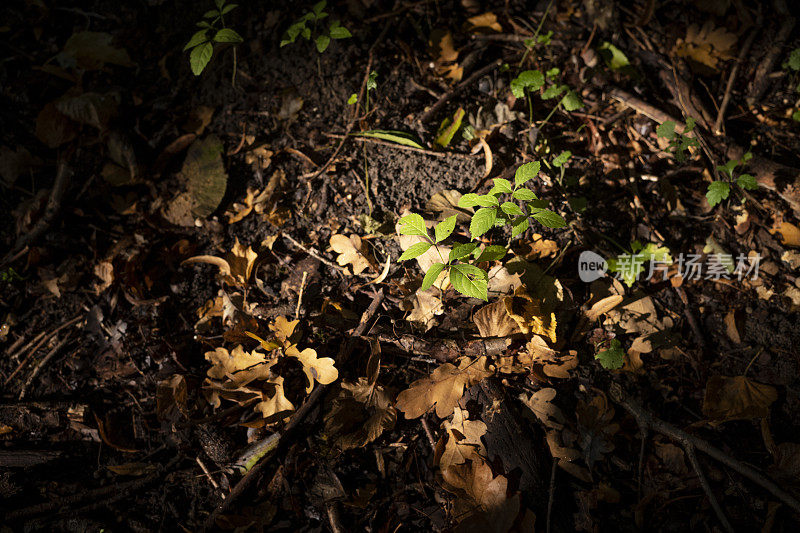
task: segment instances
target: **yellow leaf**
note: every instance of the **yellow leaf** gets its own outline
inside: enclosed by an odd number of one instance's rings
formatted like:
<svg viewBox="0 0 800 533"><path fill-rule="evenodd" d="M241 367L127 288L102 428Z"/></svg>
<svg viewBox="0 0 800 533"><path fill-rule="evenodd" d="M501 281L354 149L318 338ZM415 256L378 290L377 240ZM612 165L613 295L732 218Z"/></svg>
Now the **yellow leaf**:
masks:
<svg viewBox="0 0 800 533"><path fill-rule="evenodd" d="M206 255L192 257L183 261L182 265L186 264L205 263L214 265L218 267L221 280L226 284L244 287L248 282L258 255L249 246L246 248L240 244L237 238L233 247L230 252L226 254L224 258Z"/></svg>
<svg viewBox="0 0 800 533"><path fill-rule="evenodd" d="M272 417L284 418L288 416L290 411L294 411L294 405L285 397L283 384L284 380L282 377L277 377L268 382L275 388L271 395L262 391L261 395L262 401L255 405L255 410L260 411L265 419L274 418Z"/></svg>
<svg viewBox="0 0 800 533"><path fill-rule="evenodd" d="M240 344L231 352L221 347L206 353L205 357L213 366L206 372L210 378L220 380L226 379L236 386L244 386L255 380L268 379L270 375L270 368L276 363L276 359L268 358L263 354L255 351L247 353Z"/></svg>
<svg viewBox="0 0 800 533"><path fill-rule="evenodd" d="M480 460L480 457L487 455L481 438L487 431L486 423L478 420L466 420L468 412L455 406L452 421L445 421L443 425L446 433L446 443L438 462L440 468L444 470L453 465L462 464L468 459Z"/></svg>
<svg viewBox="0 0 800 533"><path fill-rule="evenodd" d="M366 258L369 254L366 246L357 235L346 236L337 234L330 237L330 245L332 250L338 254L337 263L342 266L351 265L353 274L359 274L371 266L371 262Z"/></svg>
<svg viewBox="0 0 800 533"><path fill-rule="evenodd" d="M500 33L502 32L502 27L497 20L497 16L491 12L487 12L483 14L474 16L466 20L471 27L472 31L481 30L491 30Z"/></svg>
<svg viewBox="0 0 800 533"><path fill-rule="evenodd" d="M526 334L533 333L539 335L546 335L552 342L556 342L556 321L554 313L550 313L550 317L545 317L546 313L542 311L540 302L528 295L524 287L519 287L512 296L505 297L503 300L507 313L518 325L521 331Z"/></svg>
<svg viewBox="0 0 800 533"><path fill-rule="evenodd" d="M718 71L718 61L733 59L732 48L736 42L736 35L728 32L723 28L715 28L711 21L707 21L701 28L694 24L688 25L686 38L677 40L675 51L678 56L688 58L699 64L709 68L714 71Z"/></svg>
<svg viewBox="0 0 800 533"><path fill-rule="evenodd" d="M476 312L473 317L473 321L477 327L481 337L504 337L518 334L522 332L517 322L508 315L504 301L501 299L483 307Z"/></svg>
<svg viewBox="0 0 800 533"><path fill-rule="evenodd" d="M491 375L487 368L487 362L486 357L481 357L473 361L468 358L462 358L458 367L448 363L441 365L428 377L423 378L412 383L409 389L400 393L396 402L396 407L405 414L408 419L417 418L435 406L437 416L444 418L450 415L463 394L464 388L470 386Z"/></svg>
<svg viewBox="0 0 800 533"><path fill-rule="evenodd" d="M291 346L285 349L286 356L297 358L301 363L309 382L306 388L306 394L312 391L315 381L325 385L330 384L338 378L338 372L334 365L334 360L328 357L318 358L315 350L309 348L299 351L296 346Z"/></svg>

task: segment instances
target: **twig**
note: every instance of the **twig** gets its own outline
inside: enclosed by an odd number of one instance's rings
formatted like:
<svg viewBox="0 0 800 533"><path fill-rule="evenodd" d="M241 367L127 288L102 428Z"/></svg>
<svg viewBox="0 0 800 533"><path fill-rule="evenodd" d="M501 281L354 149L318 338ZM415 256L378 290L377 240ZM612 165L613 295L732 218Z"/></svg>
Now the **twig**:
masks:
<svg viewBox="0 0 800 533"><path fill-rule="evenodd" d="M274 451L263 456L231 490L226 499L218 505L205 522L203 530L214 528L217 517L228 509L233 502L243 493L258 476L263 468L270 462L266 460L276 452ZM363 335L383 300L384 296L383 289L376 292L370 305L362 315L360 322L348 339L342 346L336 361L339 365L347 360L355 347L356 340ZM327 385L318 385L291 418L285 428L278 447L285 446L285 443L290 441L300 424L316 405L327 390Z"/></svg>
<svg viewBox="0 0 800 533"><path fill-rule="evenodd" d="M418 118L418 122L423 123L429 119L443 106L452 98L471 85L488 73L499 67L504 60L498 59L473 73L470 77L458 84L454 88L443 95L429 108Z"/></svg>
<svg viewBox="0 0 800 533"><path fill-rule="evenodd" d="M718 111L714 126L714 133L718 135L722 134L722 125L725 112L729 104L733 86L741 66L758 32L758 27L752 28L752 30L743 45L739 53L736 61L731 70L724 95Z"/></svg>
<svg viewBox="0 0 800 533"><path fill-rule="evenodd" d="M768 86L771 79L769 75L779 55L782 51L785 43L794 28L796 20L788 11L786 4L784 0L775 0L774 5L782 20L780 28L776 35L768 39L772 46L757 67L746 101L749 106L753 106L761 97Z"/></svg>
<svg viewBox="0 0 800 533"><path fill-rule="evenodd" d="M81 320L84 316L80 315L74 317L48 333L42 332L38 335L22 348L15 353L10 355L11 359L17 357L24 351L29 351L28 355L23 359L20 362L13 372L3 381L6 386L14 376L23 368L25 363L29 360L42 345L61 331Z"/></svg>
<svg viewBox="0 0 800 533"><path fill-rule="evenodd" d="M216 480L214 478L205 464L198 455L198 457L196 457L196 461L207 478L212 485L216 492L220 492L220 487ZM220 496L224 499L226 494L220 493Z"/></svg>
<svg viewBox="0 0 800 533"><path fill-rule="evenodd" d="M554 459L552 463L549 490L546 521L546 533L550 533L551 529L551 525L552 509L554 500L555 482L556 475L558 463L559 462Z"/></svg>
<svg viewBox="0 0 800 533"><path fill-rule="evenodd" d="M356 135L350 135L349 137L356 141L364 143L376 144L402 150L410 151L436 157L449 157L449 156L467 159L474 158L476 155L449 151L437 151L403 145L372 137L368 137ZM344 135L327 133L323 132L323 136L342 139L349 136Z"/></svg>
<svg viewBox="0 0 800 533"><path fill-rule="evenodd" d="M67 335L63 340L54 346L51 350L37 365L21 388L18 398L20 401L24 398L28 388L41 370L66 344L70 339L70 335Z"/></svg>
<svg viewBox="0 0 800 533"><path fill-rule="evenodd" d="M66 163L62 158L59 162L54 183L43 214L30 231L24 235L19 237L11 251L5 256L1 264L5 265L20 251L31 244L43 234L48 228L60 209L63 196L68 184L70 173L68 172Z"/></svg>
<svg viewBox="0 0 800 533"><path fill-rule="evenodd" d="M306 247L287 234L283 233L282 236L286 239L292 244L299 249L318 260L327 266L344 272L348 272L346 268L336 264L326 259L317 253L314 249Z"/></svg>
<svg viewBox="0 0 800 533"><path fill-rule="evenodd" d="M609 394L613 400L624 407L637 421L642 426L671 438L683 444L687 443L742 475L769 492L796 512L800 514L800 501L755 469L741 462L713 446L706 441L677 428L646 411L635 401L629 397L619 384L613 383L609 389Z"/></svg>
<svg viewBox="0 0 800 533"><path fill-rule="evenodd" d="M308 272L304 270L302 276L301 285L299 291L297 304L295 312L295 319L298 319L301 307L303 294L305 285L307 278Z"/></svg>
<svg viewBox="0 0 800 533"><path fill-rule="evenodd" d="M436 440L431 429L427 420L424 415L420 420L421 424L425 433L429 443L432 449L435 450L436 446Z"/></svg>
<svg viewBox="0 0 800 533"><path fill-rule="evenodd" d="M691 443L687 442L682 442L684 448L692 466L699 479L700 483L708 498L710 503L723 527L728 533L732 533L734 530L723 511L708 481L696 456L695 450Z"/></svg>

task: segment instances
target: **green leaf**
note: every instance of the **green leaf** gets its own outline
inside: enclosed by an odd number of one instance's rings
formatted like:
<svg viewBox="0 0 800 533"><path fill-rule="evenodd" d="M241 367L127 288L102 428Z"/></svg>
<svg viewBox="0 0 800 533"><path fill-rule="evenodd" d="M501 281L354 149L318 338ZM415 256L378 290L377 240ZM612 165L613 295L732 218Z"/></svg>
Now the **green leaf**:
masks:
<svg viewBox="0 0 800 533"><path fill-rule="evenodd" d="M378 75L376 71L372 71L369 75L366 86L367 91L373 90L377 88L377 86L376 79Z"/></svg>
<svg viewBox="0 0 800 533"><path fill-rule="evenodd" d="M220 11L221 15L224 15L228 13L234 9L238 7L238 4L230 4L228 5L227 5Z"/></svg>
<svg viewBox="0 0 800 533"><path fill-rule="evenodd" d="M534 192L526 188L521 188L514 191L511 197L517 200L528 201L539 199Z"/></svg>
<svg viewBox="0 0 800 533"><path fill-rule="evenodd" d="M558 96L567 89L567 85L551 85L542 93L541 98L544 100L552 99Z"/></svg>
<svg viewBox="0 0 800 533"><path fill-rule="evenodd" d="M528 217L521 217L512 221L512 238L515 238L525 232L529 227L529 221Z"/></svg>
<svg viewBox="0 0 800 533"><path fill-rule="evenodd" d="M301 36L307 40L310 40L311 36L311 29L305 26L304 25L301 32Z"/></svg>
<svg viewBox="0 0 800 533"><path fill-rule="evenodd" d="M629 287L635 283L644 270L644 264L649 261L656 261L664 263L672 263L673 260L667 247L660 247L654 243L649 243L644 247L637 240L631 244L632 254L622 254L607 261L608 267L610 272L619 274L619 278Z"/></svg>
<svg viewBox="0 0 800 533"><path fill-rule="evenodd" d="M322 0L316 4L312 7L313 13L318 14L322 13L325 8L327 4L326 0Z"/></svg>
<svg viewBox="0 0 800 533"><path fill-rule="evenodd" d="M489 195L478 195L474 193L467 193L460 198L458 202L458 207L464 209L469 209L477 206L486 207L492 207L499 206L499 201L495 196Z"/></svg>
<svg viewBox="0 0 800 533"><path fill-rule="evenodd" d="M598 49L601 55L609 68L613 70L618 70L631 65L625 54L618 48L609 42L605 41L600 46Z"/></svg>
<svg viewBox="0 0 800 533"><path fill-rule="evenodd" d="M490 245L483 249L480 254L475 260L479 262L500 260L506 255L507 251L504 246L496 245Z"/></svg>
<svg viewBox="0 0 800 533"><path fill-rule="evenodd" d="M536 211L532 215L533 218L543 225L550 228L560 228L566 226L566 222L563 217L552 211L544 209Z"/></svg>
<svg viewBox="0 0 800 533"><path fill-rule="evenodd" d="M540 171L541 163L537 161L534 162L526 163L517 168L514 178L516 186L520 186L532 179L537 177Z"/></svg>
<svg viewBox="0 0 800 533"><path fill-rule="evenodd" d="M572 155L571 151L567 150L558 155L553 161L552 164L557 168L561 167L568 162Z"/></svg>
<svg viewBox="0 0 800 533"><path fill-rule="evenodd" d="M344 27L339 25L338 20L336 25L332 24L329 29L331 39L343 39L352 37L351 32Z"/></svg>
<svg viewBox="0 0 800 533"><path fill-rule="evenodd" d="M546 71L544 76L548 79L552 79L559 75L561 71L558 67L552 67L552 68Z"/></svg>
<svg viewBox="0 0 800 533"><path fill-rule="evenodd" d="M465 113L463 108L459 108L455 113L452 118L448 117L443 121L438 131L434 143L446 148L452 141L455 135L461 126Z"/></svg>
<svg viewBox="0 0 800 533"><path fill-rule="evenodd" d="M415 148L424 149L424 147L411 135L402 131L388 130L370 130L358 133L352 135L358 136L371 137L380 139Z"/></svg>
<svg viewBox="0 0 800 533"><path fill-rule="evenodd" d="M523 211L516 203L512 202L505 202L500 206L503 212L511 216L524 216L525 213Z"/></svg>
<svg viewBox="0 0 800 533"><path fill-rule="evenodd" d="M725 173L732 178L734 170L738 166L739 162L735 160L729 160L725 165L721 166L717 166L717 170L721 171Z"/></svg>
<svg viewBox="0 0 800 533"><path fill-rule="evenodd" d="M208 10L203 16L203 18L213 18L219 15L220 12L217 10Z"/></svg>
<svg viewBox="0 0 800 533"><path fill-rule="evenodd" d="M513 193L513 189L509 181L505 179L501 178L496 178L492 181L494 181L494 185L492 191L498 191L500 193L509 193L507 194ZM492 196L493 192L488 193Z"/></svg>
<svg viewBox="0 0 800 533"><path fill-rule="evenodd" d="M472 265L464 264L456 264L451 267L450 276L450 281L457 292L469 297L473 297L488 301L487 287L488 285L488 276L486 272Z"/></svg>
<svg viewBox="0 0 800 533"><path fill-rule="evenodd" d="M329 45L331 40L330 36L322 34L315 37L315 44L317 49L319 53L323 53Z"/></svg>
<svg viewBox="0 0 800 533"><path fill-rule="evenodd" d="M800 122L800 109L797 109L792 115L792 119L795 121Z"/></svg>
<svg viewBox="0 0 800 533"><path fill-rule="evenodd" d="M403 217L399 221L400 227L397 232L402 235L411 235L428 236L427 229L423 218L418 214L412 213Z"/></svg>
<svg viewBox="0 0 800 533"><path fill-rule="evenodd" d="M736 183L742 188L748 190L757 190L759 185L755 177L749 174L742 174L737 178Z"/></svg>
<svg viewBox="0 0 800 533"><path fill-rule="evenodd" d="M454 230L456 224L457 216L458 215L454 215L445 219L435 226L434 230L435 238L435 242L440 242L450 236Z"/></svg>
<svg viewBox="0 0 800 533"><path fill-rule="evenodd" d="M476 211L472 218L470 225L470 232L473 238L476 238L482 235L488 231L493 227L497 217L496 208L481 208Z"/></svg>
<svg viewBox="0 0 800 533"><path fill-rule="evenodd" d="M791 51L787 62L787 66L793 70L797 71L800 70L800 47Z"/></svg>
<svg viewBox="0 0 800 533"><path fill-rule="evenodd" d="M676 122L668 120L658 126L656 129L657 136L669 140L675 139L675 130Z"/></svg>
<svg viewBox="0 0 800 533"><path fill-rule="evenodd" d="M186 45L183 50L184 52L208 41L207 34L207 30L205 29L199 31L194 34Z"/></svg>
<svg viewBox="0 0 800 533"><path fill-rule="evenodd" d="M510 86L513 95L518 98L521 98L525 96L525 90L538 90L544 83L544 75L539 70L528 70L521 73L511 81Z"/></svg>
<svg viewBox="0 0 800 533"><path fill-rule="evenodd" d="M213 45L209 42L194 47L190 54L190 64L192 72L196 76L200 75L209 62L213 54Z"/></svg>
<svg viewBox="0 0 800 533"><path fill-rule="evenodd" d="M459 244L454 246L449 253L448 262L452 262L463 258L467 256L475 250L477 249L478 245L475 243L470 242L470 243Z"/></svg>
<svg viewBox="0 0 800 533"><path fill-rule="evenodd" d="M565 110L569 112L574 111L582 107L583 107L583 102L579 95L573 90L569 90L563 98L561 102Z"/></svg>
<svg viewBox="0 0 800 533"><path fill-rule="evenodd" d="M350 97L347 102L348 105L352 105L356 103L358 99L358 95L355 93L353 93Z"/></svg>
<svg viewBox="0 0 800 533"><path fill-rule="evenodd" d="M727 182L721 181L715 181L709 184L706 196L711 207L713 207L720 203L724 199L728 198L730 190L730 186Z"/></svg>
<svg viewBox="0 0 800 533"><path fill-rule="evenodd" d="M595 356L595 359L598 360L603 367L608 370L615 370L621 368L624 363L624 352L621 344L618 339L611 339L608 349L599 351Z"/></svg>
<svg viewBox="0 0 800 533"><path fill-rule="evenodd" d="M225 3L225 0L215 0L215 4L218 9L222 9Z"/></svg>
<svg viewBox="0 0 800 533"><path fill-rule="evenodd" d="M439 276L445 267L444 263L433 263L426 273L419 290L424 291L430 288Z"/></svg>
<svg viewBox="0 0 800 533"><path fill-rule="evenodd" d="M213 40L217 42L230 43L238 43L243 41L243 39L238 33L233 30L229 28L223 28L216 33Z"/></svg>
<svg viewBox="0 0 800 533"><path fill-rule="evenodd" d="M420 242L412 245L399 257L398 261L404 261L416 258L417 257L428 251L432 244L428 242Z"/></svg>

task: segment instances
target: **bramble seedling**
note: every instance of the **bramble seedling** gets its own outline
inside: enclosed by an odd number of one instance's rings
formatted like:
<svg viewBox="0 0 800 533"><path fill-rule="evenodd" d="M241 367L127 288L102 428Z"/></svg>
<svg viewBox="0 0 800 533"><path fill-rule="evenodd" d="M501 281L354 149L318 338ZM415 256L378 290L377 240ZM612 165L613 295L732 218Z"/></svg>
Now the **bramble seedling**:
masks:
<svg viewBox="0 0 800 533"><path fill-rule="evenodd" d="M195 76L199 76L208 64L213 54L214 48L214 43L229 43L236 44L243 41L242 37L233 29L226 27L224 16L236 8L238 4L226 4L225 0L215 0L216 9L209 10L204 15L202 20L196 24L202 29L195 33L186 45L183 51L190 51L189 56L191 70ZM232 82L235 82L236 64L236 49L234 45L233 50L234 65L233 69Z"/></svg>
<svg viewBox="0 0 800 533"><path fill-rule="evenodd" d="M740 160L730 160L723 166L718 166L717 169L727 179L714 181L709 184L706 196L710 205L713 207L729 197L732 183L744 190L754 190L758 189L758 183L755 177L749 174L742 173L734 178L737 167L745 165L752 157L752 153L746 152Z"/></svg>
<svg viewBox="0 0 800 533"><path fill-rule="evenodd" d="M422 216L412 213L400 219L399 234L423 237L424 241L412 245L400 256L399 261L414 259L425 253L433 246L442 262L435 262L425 274L420 290L428 290L443 271L449 272L450 282L456 291L466 296L487 300L488 282L488 272L475 264L482 262L500 260L506 255L512 240L527 230L532 219L547 227L554 228L564 227L567 223L560 215L544 207L546 203L539 199L533 191L522 186L528 181L538 176L541 169L540 162L532 162L520 166L516 171L513 186L507 179L495 178L493 188L485 195L470 193L463 195L458 202L458 207L464 209L478 208L471 217L469 228L471 242L453 245L446 260L438 246L453 233L456 225L457 214L445 219L434 227L434 239L430 237ZM511 236L507 246L489 245L481 249L477 239L495 227L511 226ZM510 199L501 202L502 195L510 195Z"/></svg>
<svg viewBox="0 0 800 533"><path fill-rule="evenodd" d="M676 131L676 122L669 120L658 126L656 130L657 136L668 140L670 144L670 151L679 162L685 162L687 158L687 148L699 146L699 142L694 136L688 136L693 130L695 126L695 120L689 116L686 121L686 126L682 134Z"/></svg>
<svg viewBox="0 0 800 533"><path fill-rule="evenodd" d="M611 339L608 344L607 348L600 350L596 353L595 357L606 370L616 370L620 368L624 365L624 360L625 354L621 342L617 339Z"/></svg>
<svg viewBox="0 0 800 533"><path fill-rule="evenodd" d="M308 40L313 40L319 53L323 53L328 47L332 39L343 39L353 37L349 30L343 26L339 20L334 20L330 22L327 28L320 22L330 15L324 10L327 4L326 0L322 0L314 5L311 10L298 19L287 29L286 36L280 43L280 47L282 47L295 42L298 36Z"/></svg>

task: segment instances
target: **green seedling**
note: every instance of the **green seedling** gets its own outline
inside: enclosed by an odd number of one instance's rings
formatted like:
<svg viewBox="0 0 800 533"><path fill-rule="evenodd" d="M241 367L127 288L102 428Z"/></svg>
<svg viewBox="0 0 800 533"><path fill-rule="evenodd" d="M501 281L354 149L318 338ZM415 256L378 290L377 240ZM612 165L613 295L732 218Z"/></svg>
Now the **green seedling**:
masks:
<svg viewBox="0 0 800 533"><path fill-rule="evenodd" d="M529 122L533 124L533 106L530 93L539 90L549 83L548 87L540 94L543 101L560 97L557 104L539 125L540 129L546 124L558 108L563 107L567 112L575 111L584 104L577 93L564 84L557 83L555 78L560 74L560 69L553 68L544 73L538 70L530 70L524 71L511 81L510 86L513 95L518 98L527 98L529 111Z"/></svg>
<svg viewBox="0 0 800 533"><path fill-rule="evenodd" d="M600 350L596 353L595 358L606 370L616 370L620 368L624 365L624 360L625 354L621 342L617 339L611 339L605 349Z"/></svg>
<svg viewBox="0 0 800 533"><path fill-rule="evenodd" d="M643 245L638 241L634 241L631 245L631 253L626 252L608 260L607 263L609 272L616 273L621 280L629 287L633 285L644 271L646 262L653 261L666 265L672 263L672 259L669 248L650 243Z"/></svg>
<svg viewBox="0 0 800 533"><path fill-rule="evenodd" d="M706 197L710 205L714 207L729 197L732 184L737 186L743 190L754 190L758 189L758 183L755 177L746 173L737 173L737 167L743 167L752 157L752 153L748 152L739 160L730 160L724 165L716 167L725 179L714 181L708 185Z"/></svg>
<svg viewBox="0 0 800 533"><path fill-rule="evenodd" d="M326 27L322 21L330 15L324 10L327 4L326 0L322 0L314 5L311 11L307 12L293 23L287 30L286 35L280 43L280 47L282 47L295 42L298 37L308 40L313 40L319 53L323 53L328 47L332 39L345 39L353 36L348 29L342 26L340 20L332 20Z"/></svg>
<svg viewBox="0 0 800 533"><path fill-rule="evenodd" d="M695 124L695 120L690 117L686 119L686 126L682 134L676 131L677 122L669 120L658 126L656 130L657 135L669 141L670 145L670 151L675 157L678 162L685 162L687 159L687 152L690 147L695 147L699 146L699 141L693 136L688 135L694 130Z"/></svg>
<svg viewBox="0 0 800 533"><path fill-rule="evenodd" d="M234 30L226 26L224 16L236 8L238 4L228 4L223 0L215 0L216 8L208 11L204 14L203 20L196 24L201 29L194 34L184 48L184 52L189 51L190 68L195 76L199 76L205 69L212 57L215 43L230 43L234 45L243 41L242 37ZM236 47L233 46L233 58L234 64L233 68L232 83L235 83L236 65Z"/></svg>
<svg viewBox="0 0 800 533"><path fill-rule="evenodd" d="M794 81L797 82L797 72L800 71L800 47L791 51L787 61L781 66L786 70L790 71L794 73ZM796 121L800 121L800 109L796 109L792 115L792 119ZM800 84L799 82L795 89L795 91L800 93Z"/></svg>
<svg viewBox="0 0 800 533"><path fill-rule="evenodd" d="M544 207L546 203L539 199L533 191L522 186L528 181L538 176L541 169L541 162L532 162L520 166L515 173L514 184L503 178L495 178L493 188L485 195L470 193L463 195L458 202L458 207L467 210L478 208L472 216L469 224L470 242L454 245L445 258L440 246L455 230L457 214L445 219L434 227L434 237L431 238L421 215L412 213L400 219L399 235L421 236L423 240L411 246L400 256L399 262L414 259L434 248L441 261L434 263L425 274L420 290L428 290L443 271L449 272L450 282L456 291L466 296L487 300L488 284L488 272L477 265L484 262L499 260L505 256L513 239L528 230L531 218L546 227L555 228L565 227L566 222L560 215ZM490 245L480 248L478 239L492 229L511 225L511 236L507 245Z"/></svg>

